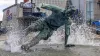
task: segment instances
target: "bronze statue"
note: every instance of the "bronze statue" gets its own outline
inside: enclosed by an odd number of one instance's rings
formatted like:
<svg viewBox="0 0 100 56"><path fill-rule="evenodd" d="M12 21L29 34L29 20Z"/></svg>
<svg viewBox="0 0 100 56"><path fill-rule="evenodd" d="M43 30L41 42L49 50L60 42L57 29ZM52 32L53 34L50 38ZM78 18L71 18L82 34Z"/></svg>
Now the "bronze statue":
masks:
<svg viewBox="0 0 100 56"><path fill-rule="evenodd" d="M61 26L65 24L65 20L68 25L69 28L71 24L70 20L69 22L69 17L70 19L76 10L75 8L67 9L63 9L57 6L48 4L42 4L41 8L52 11L52 14L44 19L40 19L38 20L33 24L29 26L25 29L26 33L26 35L33 31L40 31L40 33L27 44L21 46L21 49L25 51L29 51L31 47L39 43L39 41L43 39L46 40L52 35L54 30L55 30Z"/></svg>

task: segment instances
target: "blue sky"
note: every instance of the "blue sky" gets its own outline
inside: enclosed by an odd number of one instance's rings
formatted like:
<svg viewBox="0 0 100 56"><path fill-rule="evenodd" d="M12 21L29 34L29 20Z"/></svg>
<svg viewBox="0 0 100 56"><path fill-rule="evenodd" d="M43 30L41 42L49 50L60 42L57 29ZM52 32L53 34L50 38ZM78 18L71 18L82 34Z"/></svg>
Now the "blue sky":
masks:
<svg viewBox="0 0 100 56"><path fill-rule="evenodd" d="M14 4L15 2L15 0L0 0L0 22L2 20L3 16L3 11L2 10ZM24 0L18 0L18 3L22 2Z"/></svg>

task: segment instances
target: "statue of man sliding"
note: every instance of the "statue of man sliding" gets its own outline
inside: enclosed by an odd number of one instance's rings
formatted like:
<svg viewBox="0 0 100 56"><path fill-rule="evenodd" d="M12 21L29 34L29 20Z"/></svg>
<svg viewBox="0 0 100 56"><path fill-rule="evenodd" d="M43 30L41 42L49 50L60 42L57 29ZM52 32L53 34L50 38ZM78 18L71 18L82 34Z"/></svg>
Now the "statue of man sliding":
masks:
<svg viewBox="0 0 100 56"><path fill-rule="evenodd" d="M40 31L40 33L28 43L24 45L21 46L21 49L25 51L29 51L31 47L37 44L38 42L39 44L39 41L43 39L46 40L53 34L53 31L57 29L61 26L65 24L65 20L67 19L67 22L66 23L70 25L71 24L69 20L68 22L70 16L71 18L76 9L75 8L67 9L69 10L65 9L65 10L57 6L46 4L42 4L41 8L52 11L52 14L44 19L40 19L36 21L36 22L29 26L27 26L29 27L25 29L26 31L26 35L30 33L32 31Z"/></svg>

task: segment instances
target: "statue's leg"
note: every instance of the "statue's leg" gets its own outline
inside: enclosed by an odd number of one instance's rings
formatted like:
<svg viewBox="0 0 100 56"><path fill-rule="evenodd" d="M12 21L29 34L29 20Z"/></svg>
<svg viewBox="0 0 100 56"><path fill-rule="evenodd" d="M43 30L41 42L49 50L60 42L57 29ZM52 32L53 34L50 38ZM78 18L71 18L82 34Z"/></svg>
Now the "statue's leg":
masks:
<svg viewBox="0 0 100 56"><path fill-rule="evenodd" d="M69 35L70 35L70 30L71 22L66 20L65 25L65 47L74 47L76 45L72 44L67 44Z"/></svg>
<svg viewBox="0 0 100 56"><path fill-rule="evenodd" d="M65 46L67 45L69 34L70 36L70 25L65 25Z"/></svg>
<svg viewBox="0 0 100 56"><path fill-rule="evenodd" d="M52 34L53 32L54 31L48 28L44 28L39 34L28 43L24 45L22 45L21 49L25 51L27 51L33 46L34 46L39 43L39 41L43 39L48 39Z"/></svg>
<svg viewBox="0 0 100 56"><path fill-rule="evenodd" d="M34 31L34 32L42 30L44 27L44 23L43 25L44 19L40 19L38 20L29 26L24 30L25 34L26 35L27 35L31 32Z"/></svg>

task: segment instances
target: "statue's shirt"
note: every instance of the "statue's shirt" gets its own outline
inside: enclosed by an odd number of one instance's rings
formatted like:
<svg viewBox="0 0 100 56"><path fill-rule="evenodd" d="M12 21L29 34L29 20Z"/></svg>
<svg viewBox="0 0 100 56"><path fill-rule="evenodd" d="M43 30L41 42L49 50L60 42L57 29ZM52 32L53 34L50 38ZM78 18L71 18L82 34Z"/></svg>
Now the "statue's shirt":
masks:
<svg viewBox="0 0 100 56"><path fill-rule="evenodd" d="M45 19L45 21L50 28L52 29L56 29L63 25L64 25L65 21L65 19L66 19L62 13L63 12L56 12L58 13L53 13L48 17Z"/></svg>
<svg viewBox="0 0 100 56"><path fill-rule="evenodd" d="M45 19L45 21L50 28L55 30L56 29L63 25L64 25L65 21L65 19L68 19L68 17L65 17L64 12L63 14L64 10L64 9L54 5L46 4L44 4L40 7L47 10L52 11L52 14Z"/></svg>

